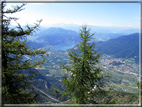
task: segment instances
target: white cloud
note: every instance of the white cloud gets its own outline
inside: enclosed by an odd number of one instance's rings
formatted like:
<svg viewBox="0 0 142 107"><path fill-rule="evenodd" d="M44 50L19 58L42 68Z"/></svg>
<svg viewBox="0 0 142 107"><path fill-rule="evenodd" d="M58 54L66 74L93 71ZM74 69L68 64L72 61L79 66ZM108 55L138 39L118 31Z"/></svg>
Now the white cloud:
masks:
<svg viewBox="0 0 142 107"><path fill-rule="evenodd" d="M128 27L132 27L134 25L128 25Z"/></svg>
<svg viewBox="0 0 142 107"><path fill-rule="evenodd" d="M17 22L21 24L19 25L26 25L28 22L28 24L32 24L36 22L36 20L44 19L43 20L41 23L41 26L44 26L54 24L60 23L69 24L74 23L72 24L77 24L82 25L82 22L77 21L73 20L63 19L54 17L48 16L41 14L39 14L31 12L27 12L21 11L23 12L19 12L15 14L11 14L8 16L20 18ZM13 25L18 25L14 22L10 23Z"/></svg>
<svg viewBox="0 0 142 107"><path fill-rule="evenodd" d="M134 25L119 25L115 24L117 25L111 24L106 24L108 25L104 24L99 24L87 23L89 25L98 26L111 27L132 27Z"/></svg>
<svg viewBox="0 0 142 107"><path fill-rule="evenodd" d="M142 19L142 18L136 17L134 18L139 20Z"/></svg>

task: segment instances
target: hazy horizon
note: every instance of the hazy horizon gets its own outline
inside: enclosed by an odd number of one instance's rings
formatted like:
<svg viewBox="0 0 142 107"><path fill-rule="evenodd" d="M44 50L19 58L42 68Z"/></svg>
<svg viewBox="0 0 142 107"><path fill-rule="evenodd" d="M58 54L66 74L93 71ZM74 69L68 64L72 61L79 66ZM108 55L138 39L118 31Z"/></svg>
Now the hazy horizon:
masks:
<svg viewBox="0 0 142 107"><path fill-rule="evenodd" d="M135 29L139 29L140 27L140 4L138 3L36 3L32 2L34 3L26 3L28 4L24 6L25 9L21 11L14 14L10 14L10 16L12 16L20 18L18 21L21 25L32 24L36 22L36 20L44 19L43 20L41 23L41 27L46 27L46 28L50 26L53 27L61 25L61 26L68 25L77 25L81 26L82 24L86 24L90 26L105 27L115 27L122 28ZM5 3L7 4L6 8L10 8L12 6L21 5L21 3ZM16 25L17 24L13 22L12 25Z"/></svg>

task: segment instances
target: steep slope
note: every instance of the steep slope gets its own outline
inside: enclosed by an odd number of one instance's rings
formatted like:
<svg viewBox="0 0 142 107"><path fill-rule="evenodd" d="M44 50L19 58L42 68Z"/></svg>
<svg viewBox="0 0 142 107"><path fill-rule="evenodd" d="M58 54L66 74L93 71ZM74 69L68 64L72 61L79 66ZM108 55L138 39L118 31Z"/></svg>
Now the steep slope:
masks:
<svg viewBox="0 0 142 107"><path fill-rule="evenodd" d="M39 75L34 77L33 76L32 82L35 83L31 86L35 89L36 92L41 94L40 98L41 98L39 101L39 103L51 102L56 103L61 102L55 99L58 98L52 94L52 87L56 87L61 90L62 90L62 86L60 81L59 81L54 77L53 76L47 77L43 75L37 70L35 68L31 68L32 71L39 73ZM30 75L26 70L22 70L22 73L27 74L28 74L29 77Z"/></svg>
<svg viewBox="0 0 142 107"><path fill-rule="evenodd" d="M113 55L114 57L119 58L135 58L135 60L138 64L139 54L139 33L136 33L132 34L124 36L119 37L115 39L111 39L107 41L100 43L98 43L98 51L99 51L103 54Z"/></svg>
<svg viewBox="0 0 142 107"><path fill-rule="evenodd" d="M102 52L100 53L103 54L111 55L116 58L134 58L136 63L140 62L139 61L139 33L135 33L133 34L127 35L116 38L110 39L106 41L100 41L96 42L97 47L96 48L98 52ZM74 47L74 48L77 52L77 47L75 46Z"/></svg>

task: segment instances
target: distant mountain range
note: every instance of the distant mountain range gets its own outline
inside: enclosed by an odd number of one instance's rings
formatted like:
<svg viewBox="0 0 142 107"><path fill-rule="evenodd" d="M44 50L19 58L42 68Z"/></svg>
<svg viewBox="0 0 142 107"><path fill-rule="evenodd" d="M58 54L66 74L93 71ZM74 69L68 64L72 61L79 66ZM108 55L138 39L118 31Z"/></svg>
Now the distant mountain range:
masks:
<svg viewBox="0 0 142 107"><path fill-rule="evenodd" d="M94 35L95 39L90 42L97 42L98 47L99 45L98 51L99 51L103 54L113 55L115 57L124 58L128 58L132 57L136 59L136 62L138 62L139 54L139 33L134 33L129 35L125 35L112 33L97 33ZM48 47L53 45L57 45L69 43L78 43L80 40L79 35L76 31L68 30L58 27L51 27L41 32L33 38L27 42L31 42L31 47L37 46L35 47L39 48ZM62 46L61 47L62 49Z"/></svg>
<svg viewBox="0 0 142 107"><path fill-rule="evenodd" d="M33 42L41 43L51 45L56 45L66 43L75 43L79 42L80 38L79 40L79 35L76 31L68 30L63 29L58 27L53 27L49 28L39 33L37 37L36 35L36 37L31 39L32 43Z"/></svg>
<svg viewBox="0 0 142 107"><path fill-rule="evenodd" d="M55 45L69 43L75 43L79 42L80 38L79 37L79 33L75 31L71 30L67 30L59 27L51 27L47 29L43 28L45 30L43 30L37 34L33 36L28 37L28 41L30 41L32 46L33 45L36 43L38 44L38 48L48 45ZM106 31L106 33L98 33L97 30L94 36L96 42L97 41L104 41L108 40L112 38L116 38L122 36L122 34L116 33L111 33ZM41 43L43 44L40 44Z"/></svg>
<svg viewBox="0 0 142 107"><path fill-rule="evenodd" d="M125 34L127 35L130 34L138 32L137 33L139 32L139 28L127 27L112 26L102 26L92 25L88 25L88 28L91 28L91 34L92 32L103 33L112 33L123 34L121 35ZM43 28L44 27L39 28L42 30L44 30L51 27L51 26L54 27L59 27L65 29L72 30L78 32L79 30L82 26L83 25L72 24L74 23L70 24L59 23L57 24L47 25L47 26Z"/></svg>

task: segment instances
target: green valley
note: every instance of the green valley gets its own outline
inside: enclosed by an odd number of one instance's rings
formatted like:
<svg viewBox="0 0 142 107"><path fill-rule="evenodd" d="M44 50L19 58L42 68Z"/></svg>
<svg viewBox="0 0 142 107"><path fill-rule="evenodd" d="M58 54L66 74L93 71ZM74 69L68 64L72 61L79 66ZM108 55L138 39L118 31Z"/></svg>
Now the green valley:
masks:
<svg viewBox="0 0 142 107"><path fill-rule="evenodd" d="M139 68L138 64L136 64L133 58L126 59L122 58L114 58L113 56L107 55L102 55L100 62L97 66L100 66L104 73L108 73L111 72L111 76L108 80L107 84L108 88L112 88L113 90L113 92L119 92L118 95L121 92L134 93L134 95L137 95L138 93L137 83L139 79ZM36 71L37 70L47 79L43 80L42 79L42 78L38 80L35 80L35 87L41 90L47 94L55 98L59 98L57 97L59 96L55 97L52 93L52 88L53 87L57 87L59 90L63 90L62 84L63 76L66 72L67 71L62 70L60 64L61 66L61 62L65 64L67 66L71 66L68 58L67 51L52 50L52 49L48 51L49 56L48 58L42 66L36 67ZM42 96L43 100L44 98L44 103L52 103L57 102L50 99L46 96ZM51 84L49 84L47 85L48 89L48 91L45 87L45 80ZM40 58L40 56L36 56L34 60ZM121 100L123 97L124 96L121 96ZM65 98L64 100L61 101L65 101Z"/></svg>
<svg viewBox="0 0 142 107"><path fill-rule="evenodd" d="M112 85L110 86L114 88L114 90L129 92L133 93L137 93L138 91L136 83L138 82L139 78L139 68L138 64L136 64L132 58L128 59L119 58L115 58L111 56L107 55L103 55L100 60L100 64L97 66L100 66L102 70L106 73L112 72L111 73L112 77L108 80L111 81L107 84ZM61 70L61 62L65 64L66 66L70 66L70 62L68 58L67 52L56 50L51 50L48 52L49 56L49 57L41 67L37 67L36 69L42 74L47 76L48 77L52 76L56 77L60 80L62 77L66 72L63 70ZM38 58L40 58L39 56Z"/></svg>

